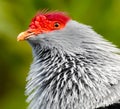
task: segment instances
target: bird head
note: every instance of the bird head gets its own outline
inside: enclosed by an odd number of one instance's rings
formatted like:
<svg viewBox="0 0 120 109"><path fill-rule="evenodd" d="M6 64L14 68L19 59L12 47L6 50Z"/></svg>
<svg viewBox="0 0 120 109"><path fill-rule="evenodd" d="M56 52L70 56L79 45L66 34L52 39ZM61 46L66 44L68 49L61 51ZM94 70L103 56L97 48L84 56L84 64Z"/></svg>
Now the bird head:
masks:
<svg viewBox="0 0 120 109"><path fill-rule="evenodd" d="M17 40L20 41L27 40L34 49L34 46L39 45L44 48L45 47L50 48L50 49L54 47L54 48L58 48L63 50L66 51L72 51L72 52L82 48L80 42L83 42L83 40L86 40L85 37L88 36L93 33L91 28L89 28L89 26L84 25L77 22L71 19L66 13L62 12L54 11L56 12L40 12L35 15L31 21L31 22L28 29L26 31L22 32L18 35ZM81 36L81 41L80 39ZM90 41L89 39L88 41Z"/></svg>
<svg viewBox="0 0 120 109"><path fill-rule="evenodd" d="M65 14L66 13L60 12L48 12L44 13L40 12L39 13L38 12L32 20L30 24L28 29L26 31L22 32L18 35L17 40L20 41L27 40L33 44L38 43L44 42L47 41L49 42L51 39L51 41L55 41L54 38L55 40L55 36L57 41L58 40L60 36L59 36L60 34L58 34L61 30L61 35L64 32L62 32L64 28L65 28L67 24L70 20L70 17ZM62 38L62 35L61 36Z"/></svg>

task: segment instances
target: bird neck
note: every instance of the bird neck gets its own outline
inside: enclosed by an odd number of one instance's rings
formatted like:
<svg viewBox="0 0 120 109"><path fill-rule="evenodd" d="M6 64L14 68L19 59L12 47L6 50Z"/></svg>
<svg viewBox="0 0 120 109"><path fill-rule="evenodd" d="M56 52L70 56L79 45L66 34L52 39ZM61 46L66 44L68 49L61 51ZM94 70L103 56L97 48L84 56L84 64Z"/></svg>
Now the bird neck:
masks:
<svg viewBox="0 0 120 109"><path fill-rule="evenodd" d="M51 49L47 48L41 48L42 47L38 46L33 49L34 56L34 59L28 78L27 77L28 83L26 88L26 92L28 96L29 94L28 101L32 101L30 107L36 106L34 107L37 107L32 109L62 109L59 107L66 107L63 109L71 108L72 105L72 109L76 108L73 106L78 106L78 107L82 106L87 108L80 108L82 109L86 109L98 107L108 104L112 104L111 98L115 98L119 92L115 88L116 94L116 95L112 94L110 87L112 87L113 83L110 79L114 77L108 77L107 75L108 73L106 69L104 68L106 71L102 72L103 67L96 67L97 63L100 62L99 59L94 60L92 59L96 57L92 53L89 57L87 54L76 54L72 55L67 53L63 51L61 51L56 48ZM106 97L111 96L108 98Z"/></svg>

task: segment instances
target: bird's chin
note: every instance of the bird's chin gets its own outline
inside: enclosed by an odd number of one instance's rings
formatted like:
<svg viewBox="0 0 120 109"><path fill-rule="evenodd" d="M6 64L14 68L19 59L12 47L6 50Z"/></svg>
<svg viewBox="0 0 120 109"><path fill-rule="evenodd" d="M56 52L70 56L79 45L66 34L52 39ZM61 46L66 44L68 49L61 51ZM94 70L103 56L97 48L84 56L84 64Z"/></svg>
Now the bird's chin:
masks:
<svg viewBox="0 0 120 109"><path fill-rule="evenodd" d="M41 45L42 41L42 40L39 35L33 35L29 37L25 40L33 47L34 47L38 45Z"/></svg>
<svg viewBox="0 0 120 109"><path fill-rule="evenodd" d="M37 46L40 46L42 44L35 42L37 41L30 40L32 39L27 39L27 41L33 49L34 48Z"/></svg>

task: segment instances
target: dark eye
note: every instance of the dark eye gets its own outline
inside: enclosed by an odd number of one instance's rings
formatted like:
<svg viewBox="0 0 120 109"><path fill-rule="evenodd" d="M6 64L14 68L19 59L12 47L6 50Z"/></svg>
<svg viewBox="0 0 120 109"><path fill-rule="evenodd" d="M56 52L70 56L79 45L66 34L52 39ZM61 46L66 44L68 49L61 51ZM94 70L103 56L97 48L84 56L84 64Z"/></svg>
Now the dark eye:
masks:
<svg viewBox="0 0 120 109"><path fill-rule="evenodd" d="M59 28L60 27L60 23L56 22L55 21L54 26L55 28Z"/></svg>

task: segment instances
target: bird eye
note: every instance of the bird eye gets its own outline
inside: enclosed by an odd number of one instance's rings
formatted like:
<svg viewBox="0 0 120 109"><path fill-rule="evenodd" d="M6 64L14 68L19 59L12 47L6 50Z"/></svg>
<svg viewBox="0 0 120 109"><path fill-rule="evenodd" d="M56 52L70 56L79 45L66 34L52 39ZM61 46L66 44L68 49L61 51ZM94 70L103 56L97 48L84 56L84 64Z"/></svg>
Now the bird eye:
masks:
<svg viewBox="0 0 120 109"><path fill-rule="evenodd" d="M60 27L60 23L56 22L54 24L54 28L59 28Z"/></svg>

